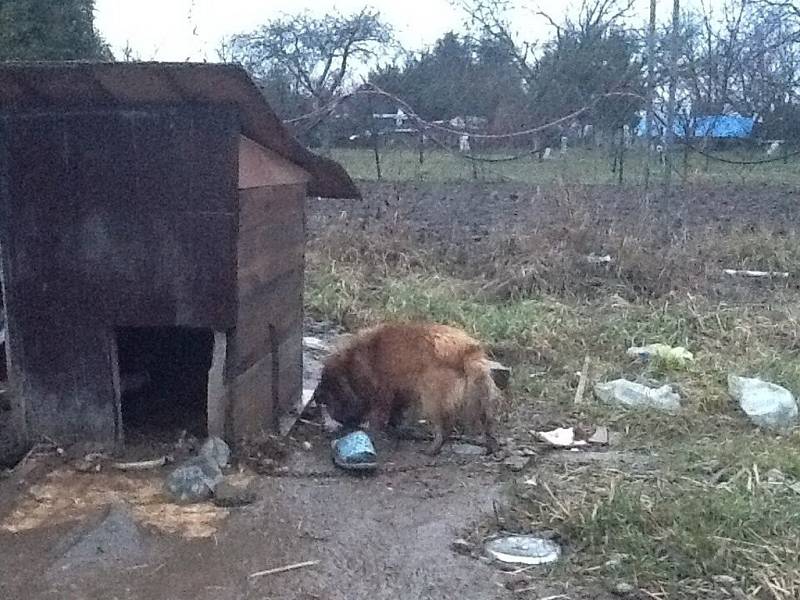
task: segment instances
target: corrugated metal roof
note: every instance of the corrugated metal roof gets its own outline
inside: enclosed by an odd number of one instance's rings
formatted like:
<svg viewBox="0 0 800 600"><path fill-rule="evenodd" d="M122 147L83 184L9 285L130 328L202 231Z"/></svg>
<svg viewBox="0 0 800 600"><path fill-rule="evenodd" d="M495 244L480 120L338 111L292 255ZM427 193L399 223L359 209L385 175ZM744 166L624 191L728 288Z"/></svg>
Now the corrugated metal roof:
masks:
<svg viewBox="0 0 800 600"><path fill-rule="evenodd" d="M124 62L116 63L82 62L47 62L15 63L0 63L0 111L13 112L41 109L53 106L81 107L144 104L173 104L187 102L235 105L239 106L242 134L304 168L313 178L309 185L309 195L335 198L361 198L354 183L340 164L310 152L288 132L244 69L237 65L198 63L155 63Z"/></svg>

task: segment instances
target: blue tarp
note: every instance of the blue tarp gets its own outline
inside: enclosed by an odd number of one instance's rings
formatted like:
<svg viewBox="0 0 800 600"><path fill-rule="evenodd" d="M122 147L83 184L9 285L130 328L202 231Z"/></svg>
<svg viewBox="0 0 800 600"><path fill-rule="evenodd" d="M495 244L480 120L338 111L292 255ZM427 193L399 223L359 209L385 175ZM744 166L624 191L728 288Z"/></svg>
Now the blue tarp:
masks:
<svg viewBox="0 0 800 600"><path fill-rule="evenodd" d="M754 125L753 118L736 115L716 115L694 118L693 127L688 127L689 133L695 137L726 138L745 139L751 136ZM687 137L686 126L686 120L679 117L673 127L674 134L679 137ZM646 129L646 117L642 117L637 127L637 135L644 136ZM664 128L660 121L656 119L653 135L658 136Z"/></svg>

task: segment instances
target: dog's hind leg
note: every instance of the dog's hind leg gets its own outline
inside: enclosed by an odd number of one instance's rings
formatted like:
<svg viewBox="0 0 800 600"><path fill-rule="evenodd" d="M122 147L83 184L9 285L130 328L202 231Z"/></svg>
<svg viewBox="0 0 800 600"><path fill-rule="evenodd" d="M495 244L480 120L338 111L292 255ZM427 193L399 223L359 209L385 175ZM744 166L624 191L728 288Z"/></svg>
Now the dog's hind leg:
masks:
<svg viewBox="0 0 800 600"><path fill-rule="evenodd" d="M483 360L469 361L466 366L468 379L467 394L468 394L467 403L473 410L477 411L478 421L482 430L487 450L493 454L498 451L499 445L494 435L494 415L498 398L500 392L496 386Z"/></svg>
<svg viewBox="0 0 800 600"><path fill-rule="evenodd" d="M420 401L422 409L433 429L433 441L425 453L429 455L435 455L440 452L449 432L449 428L456 408L460 406L465 389L463 377L457 373L447 370L437 370L429 373L420 384Z"/></svg>

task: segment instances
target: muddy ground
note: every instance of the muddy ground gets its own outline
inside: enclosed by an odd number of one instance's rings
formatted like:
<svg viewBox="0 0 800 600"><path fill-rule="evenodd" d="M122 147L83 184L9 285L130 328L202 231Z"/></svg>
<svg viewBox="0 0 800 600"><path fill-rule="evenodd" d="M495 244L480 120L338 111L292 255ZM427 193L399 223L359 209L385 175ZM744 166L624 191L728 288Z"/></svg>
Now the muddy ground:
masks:
<svg viewBox="0 0 800 600"><path fill-rule="evenodd" d="M504 499L509 473L499 458L458 454L448 445L436 460L421 453L427 443L375 436L381 467L375 476L354 476L340 471L331 463L329 434L318 424L299 422L285 442L263 445L265 461L246 460L256 455L251 447L228 472L233 481L250 482L257 495L255 504L239 508L217 508L210 502L185 506L174 505L164 494L163 481L171 466L144 473L120 473L100 459L101 471L79 472L82 450L42 447L0 482L0 598L29 599L220 599L278 598L290 600L357 599L525 598L559 594L564 584L546 579L547 570L510 574L480 557L478 542ZM143 458L169 452L179 461L197 449L190 446L144 441L126 450L126 458ZM316 563L290 572L251 577L254 572L309 561ZM319 354L306 348L306 385L313 384ZM459 538L470 539L473 556L454 551L450 545ZM307 326L308 333L324 338L324 329ZM319 420L312 410L306 417ZM521 594L512 587L529 589Z"/></svg>
<svg viewBox="0 0 800 600"><path fill-rule="evenodd" d="M257 499L253 505L235 509L218 509L209 504L177 508L163 498L161 487L167 468L145 474L77 473L67 457L48 455L32 459L0 482L0 599L160 598L201 600L267 598L298 600L330 599L537 598L566 594L566 598L607 598L605 592L578 590L539 568L523 573L522 592L510 592L508 583L520 580L483 560L453 551L450 544L459 537L476 538L476 524L491 525L496 505L504 503L504 485L513 478L523 481L549 465L566 469L567 454L540 455L522 472L512 474L497 460L457 455L448 450L432 465L419 451L423 443L379 441L378 452L390 468L366 479L341 473L330 463L329 436L313 426L298 429L286 460L290 472L275 476L246 470L238 476L253 478ZM474 184L457 185L364 185L365 201L357 203L328 200L309 204L309 229L312 236L321 223L342 213L363 218L394 216L420 233L462 236L465 242L490 230L515 225L522 219L545 219L564 202L565 191L554 193L516 184ZM783 228L800 224L794 189L718 188L675 194L669 206L658 208L664 220L700 227L724 227L754 220ZM594 188L591 196L597 218L625 215L635 219L642 206L641 194L630 189ZM123 522L110 529L100 524L110 504L122 504ZM287 573L250 577L251 573L306 561L319 562Z"/></svg>
<svg viewBox="0 0 800 600"><path fill-rule="evenodd" d="M377 438L377 448L385 462L377 476L357 477L339 472L331 465L327 438L311 430L298 435L314 445L309 451L297 443L287 460L288 476L254 476L257 499L254 505L225 511L201 505L173 518L170 531L165 531L155 513L166 510L152 499L150 519L142 518L140 501L122 479L130 479L140 489L159 485L166 471L130 476L105 475L100 485L111 491L127 520L125 526L107 530L97 526L108 510L99 503L82 505L99 474L76 473L56 458L43 459L21 486L15 477L0 483L0 527L18 524L38 525L15 533L0 530L0 597L18 599L136 599L145 598L201 600L271 598L291 600L419 599L466 598L477 600L555 596L568 591L570 599L611 598L601 590L585 591L551 578L542 566L519 574L451 549L452 541L462 537L476 540L476 525L491 521L495 504L504 502L503 482L510 476L493 458L459 456L447 447L434 463L420 453L421 443ZM583 458L616 460L614 453L578 456L555 453L518 477L525 478L546 464L554 465ZM255 572L310 560L316 564L280 574L251 577ZM66 493L68 503L55 502L52 495ZM63 471L68 481L46 475ZM207 530L192 529L201 519Z"/></svg>

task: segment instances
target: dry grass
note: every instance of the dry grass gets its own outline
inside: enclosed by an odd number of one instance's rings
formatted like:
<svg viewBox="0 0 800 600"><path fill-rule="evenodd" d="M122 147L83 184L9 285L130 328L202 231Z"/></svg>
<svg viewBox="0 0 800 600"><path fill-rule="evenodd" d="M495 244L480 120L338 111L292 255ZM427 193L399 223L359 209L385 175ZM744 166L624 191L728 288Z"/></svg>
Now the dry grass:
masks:
<svg viewBox="0 0 800 600"><path fill-rule="evenodd" d="M654 598L736 597L736 593L781 600L800 597L800 485L800 437L778 438L753 430L729 398L725 384L728 372L764 377L800 393L800 300L796 280L726 281L719 271L725 266L793 271L800 260L798 233L740 226L724 231L712 228L674 233L643 210L634 219L597 226L597 217L580 197L565 194L559 217L540 225L528 223L475 240L425 239L393 220L355 223L341 218L324 229L310 245L307 302L309 313L354 327L385 318L423 318L461 326L485 340L497 357L513 367L512 390L514 408L506 425L519 435L545 425L605 424L623 437L617 449L647 459L634 463L542 468L538 485L517 485L508 517L516 529L557 529L574 551L565 567L572 575L629 583ZM677 416L625 411L590 401L577 406L572 402L585 355L591 356L595 379L620 377L671 383L680 391L685 409ZM696 362L683 369L667 364L639 365L625 355L626 347L657 342L685 346L696 355ZM588 263L588 253L610 254L615 261L607 266Z"/></svg>

